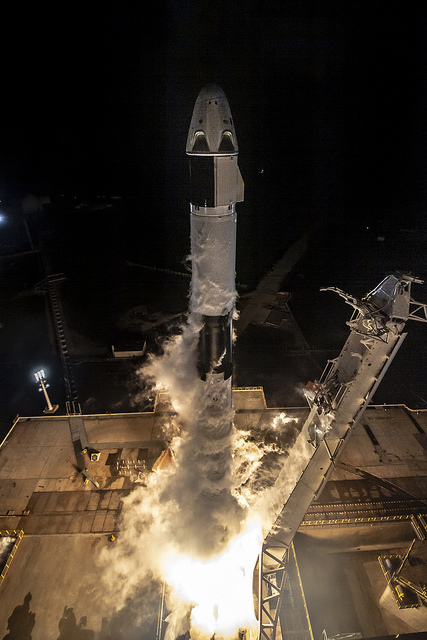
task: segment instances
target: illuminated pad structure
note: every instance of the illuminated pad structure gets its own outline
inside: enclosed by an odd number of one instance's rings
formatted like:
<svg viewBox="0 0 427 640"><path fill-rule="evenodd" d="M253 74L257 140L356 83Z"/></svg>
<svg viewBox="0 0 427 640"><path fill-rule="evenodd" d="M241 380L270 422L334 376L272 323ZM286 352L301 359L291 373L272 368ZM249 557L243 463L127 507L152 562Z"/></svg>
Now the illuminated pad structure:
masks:
<svg viewBox="0 0 427 640"><path fill-rule="evenodd" d="M59 406L60 405L52 405L47 390L48 385L46 381L46 375L43 369L41 369L34 373L34 377L39 386L39 391L43 392L46 402L46 408L42 411L46 414L52 414L56 412Z"/></svg>
<svg viewBox="0 0 427 640"><path fill-rule="evenodd" d="M302 473L300 478L284 505L272 529L265 539L262 550L259 577L259 615L261 640L276 638L287 562L293 539L312 501L320 495L343 449L406 336L404 329L406 321L410 319L427 323L427 305L415 302L411 297L411 284L423 282L409 274L388 275L378 286L360 300L333 287L326 289L337 292L355 310L348 324L351 332L339 356L328 362L320 380L307 384L306 397L310 407L310 412L297 440L306 451L309 461ZM286 466L281 470L281 475L286 476Z"/></svg>

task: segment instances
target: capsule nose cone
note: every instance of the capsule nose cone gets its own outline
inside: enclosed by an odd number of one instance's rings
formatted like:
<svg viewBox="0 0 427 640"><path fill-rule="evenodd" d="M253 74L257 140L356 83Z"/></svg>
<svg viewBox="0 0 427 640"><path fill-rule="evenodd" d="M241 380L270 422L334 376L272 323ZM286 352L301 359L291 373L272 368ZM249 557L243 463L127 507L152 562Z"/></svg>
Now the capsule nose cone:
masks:
<svg viewBox="0 0 427 640"><path fill-rule="evenodd" d="M237 141L228 101L221 87L215 84L207 84L200 91L195 104L187 140L186 151L188 155L237 155L238 151Z"/></svg>
<svg viewBox="0 0 427 640"><path fill-rule="evenodd" d="M218 100L223 100L227 101L226 97L223 91L219 85L212 83L203 86L197 98L196 103L202 102L206 102Z"/></svg>

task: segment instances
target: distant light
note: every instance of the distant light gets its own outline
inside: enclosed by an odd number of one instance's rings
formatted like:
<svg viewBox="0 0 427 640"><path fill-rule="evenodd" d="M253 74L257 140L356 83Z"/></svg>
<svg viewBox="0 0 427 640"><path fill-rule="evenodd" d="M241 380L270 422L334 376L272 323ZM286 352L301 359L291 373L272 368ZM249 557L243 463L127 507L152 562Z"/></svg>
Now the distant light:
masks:
<svg viewBox="0 0 427 640"><path fill-rule="evenodd" d="M40 370L34 373L34 377L36 381L36 382L40 383L41 381L46 379L46 375L43 369Z"/></svg>
<svg viewBox="0 0 427 640"><path fill-rule="evenodd" d="M45 383L46 375L44 370L41 369L34 373L34 377L36 381L39 385L39 391L43 392L46 402L46 406L42 413L48 414L52 414L56 412L59 406L60 405L52 405L52 404L47 391L47 387L49 387L49 385Z"/></svg>

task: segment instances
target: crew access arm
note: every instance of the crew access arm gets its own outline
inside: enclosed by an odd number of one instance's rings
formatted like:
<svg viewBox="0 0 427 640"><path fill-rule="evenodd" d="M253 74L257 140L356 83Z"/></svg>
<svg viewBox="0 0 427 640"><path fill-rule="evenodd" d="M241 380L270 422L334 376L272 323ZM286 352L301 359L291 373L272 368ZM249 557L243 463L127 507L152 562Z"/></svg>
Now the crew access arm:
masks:
<svg viewBox="0 0 427 640"><path fill-rule="evenodd" d="M407 274L388 275L374 290L360 300L332 287L327 289L337 292L354 308L354 313L348 322L351 332L340 354L336 359L329 361L319 381L307 385L306 396L311 410L298 438L302 439L304 446L312 448L311 457L270 532L265 538L261 558L259 613L261 636L270 640L275 637L287 552L312 500L319 495L327 481L335 463L406 336L403 329L408 318L427 323L427 305L417 303L411 299L411 286L413 282L422 284L421 280ZM285 466L280 474L287 474Z"/></svg>

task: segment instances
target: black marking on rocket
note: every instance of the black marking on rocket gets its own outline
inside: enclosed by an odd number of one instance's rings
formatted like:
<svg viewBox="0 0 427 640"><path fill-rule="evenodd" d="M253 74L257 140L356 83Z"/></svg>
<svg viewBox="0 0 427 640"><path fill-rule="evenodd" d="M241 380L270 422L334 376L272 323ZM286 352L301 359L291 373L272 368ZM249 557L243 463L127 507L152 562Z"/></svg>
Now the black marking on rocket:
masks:
<svg viewBox="0 0 427 640"><path fill-rule="evenodd" d="M226 316L203 316L202 319L203 326L199 334L198 353L198 372L201 379L206 382L207 374L217 373L218 374L222 373L226 381L232 374L233 369L232 358L232 324L231 313Z"/></svg>

